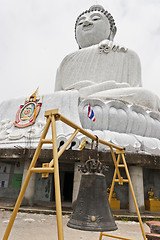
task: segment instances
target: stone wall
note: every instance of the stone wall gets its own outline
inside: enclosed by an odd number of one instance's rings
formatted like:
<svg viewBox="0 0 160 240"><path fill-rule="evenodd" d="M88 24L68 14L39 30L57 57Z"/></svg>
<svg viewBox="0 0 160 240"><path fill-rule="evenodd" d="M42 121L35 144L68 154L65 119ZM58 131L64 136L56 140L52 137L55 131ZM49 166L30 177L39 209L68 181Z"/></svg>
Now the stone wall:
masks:
<svg viewBox="0 0 160 240"><path fill-rule="evenodd" d="M138 166L142 167L143 171L144 189L144 199L147 199L147 192L151 186L156 196L160 199L160 192L159 188L160 176L160 157L156 156L140 154L132 154L126 153L126 159L128 166ZM23 164L26 158L31 160L35 150L33 149L23 154L23 151L21 149L9 150L6 151L2 150L0 152L0 164L3 165L3 170L6 163L9 167L10 166L8 174L9 174L8 187L0 187L0 198L11 198L16 199L18 195L20 188L13 187L13 178L17 171L21 174ZM68 201L69 197L63 197L66 193L66 188L70 189L70 195L72 195L71 190L74 187L70 185L70 179L73 178L75 160L81 164L90 157L90 150L85 149L82 151L66 150L60 158L59 160L61 184L62 201ZM48 178L41 178L41 174L36 174L34 201L44 201L48 202L54 200L54 187L53 176L51 173ZM114 170L113 160L109 151L105 152L100 152L100 160L105 164L109 166L109 170L105 173L106 179L107 187L109 187L112 181ZM127 183L122 186L117 183L115 185L115 190L118 200L120 200L122 209L126 209L127 205L129 201L129 190L128 192L129 187ZM42 149L38 161L39 168L43 162L50 162L52 155L52 149ZM121 169L121 174L125 179L125 173L123 169ZM5 161L4 158L4 153L7 153ZM66 181L69 181L66 185Z"/></svg>
<svg viewBox="0 0 160 240"><path fill-rule="evenodd" d="M22 178L23 172L23 163L22 161L20 165L20 162L5 162L0 161L0 198L4 198L15 199L17 198L20 190Z"/></svg>

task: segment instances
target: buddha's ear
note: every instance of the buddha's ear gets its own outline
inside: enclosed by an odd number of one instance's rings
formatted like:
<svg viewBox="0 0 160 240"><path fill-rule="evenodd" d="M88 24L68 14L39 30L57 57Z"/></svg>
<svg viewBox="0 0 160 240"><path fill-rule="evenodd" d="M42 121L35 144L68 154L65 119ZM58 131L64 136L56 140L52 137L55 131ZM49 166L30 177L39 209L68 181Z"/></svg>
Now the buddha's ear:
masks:
<svg viewBox="0 0 160 240"><path fill-rule="evenodd" d="M117 29L115 25L113 31L114 37L117 31Z"/></svg>
<svg viewBox="0 0 160 240"><path fill-rule="evenodd" d="M112 27L112 29L109 36L109 40L113 41L114 38L117 31L117 29L115 25L113 29Z"/></svg>

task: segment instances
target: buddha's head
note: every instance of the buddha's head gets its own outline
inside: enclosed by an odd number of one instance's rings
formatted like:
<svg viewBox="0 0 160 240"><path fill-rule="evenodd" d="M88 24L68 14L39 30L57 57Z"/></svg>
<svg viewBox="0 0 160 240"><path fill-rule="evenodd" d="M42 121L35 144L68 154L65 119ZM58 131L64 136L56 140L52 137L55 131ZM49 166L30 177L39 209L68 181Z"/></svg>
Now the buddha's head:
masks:
<svg viewBox="0 0 160 240"><path fill-rule="evenodd" d="M103 40L107 39L112 41L113 40L116 33L117 28L116 30L115 22L111 14L106 11L105 11L103 7L99 5L93 5L93 6L88 9L90 10L87 10L79 15L76 21L75 28L75 37L77 42L79 46L79 48L83 48L91 46L99 43Z"/></svg>

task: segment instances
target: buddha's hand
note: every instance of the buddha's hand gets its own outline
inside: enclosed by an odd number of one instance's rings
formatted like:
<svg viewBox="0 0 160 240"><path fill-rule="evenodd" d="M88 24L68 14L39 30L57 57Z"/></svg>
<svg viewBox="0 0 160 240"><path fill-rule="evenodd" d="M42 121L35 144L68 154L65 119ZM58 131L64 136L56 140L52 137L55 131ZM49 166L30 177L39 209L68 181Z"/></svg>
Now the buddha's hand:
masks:
<svg viewBox="0 0 160 240"><path fill-rule="evenodd" d="M65 89L65 90L69 90L74 89L79 90L83 88L95 85L98 85L92 81L88 80L84 80L82 81L76 82L73 84L72 84L66 88Z"/></svg>
<svg viewBox="0 0 160 240"><path fill-rule="evenodd" d="M105 90L109 90L117 88L124 88L129 87L131 86L127 83L118 83L112 80L110 81L108 81L100 83L93 83L92 81L92 85L87 86L80 88L79 89L80 94L82 98L84 98L95 93L100 92Z"/></svg>

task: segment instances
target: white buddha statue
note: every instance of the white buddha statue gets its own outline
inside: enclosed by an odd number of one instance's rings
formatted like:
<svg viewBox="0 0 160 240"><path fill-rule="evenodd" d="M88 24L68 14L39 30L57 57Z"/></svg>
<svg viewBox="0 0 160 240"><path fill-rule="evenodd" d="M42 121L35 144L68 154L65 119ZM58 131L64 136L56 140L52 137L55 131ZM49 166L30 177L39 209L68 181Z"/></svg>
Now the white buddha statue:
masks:
<svg viewBox="0 0 160 240"><path fill-rule="evenodd" d="M114 20L110 13L104 10L103 6L95 5L88 10L82 13L77 19L75 26L75 35L79 48L80 49L66 56L62 62L57 72L55 88L55 91L77 89L80 94L81 100L91 98L97 98L106 101L111 99L113 100L117 100L131 104L136 104L155 111L160 111L160 101L157 95L148 90L142 88L140 60L136 53L129 49L116 45L113 41L117 29L116 28Z"/></svg>

